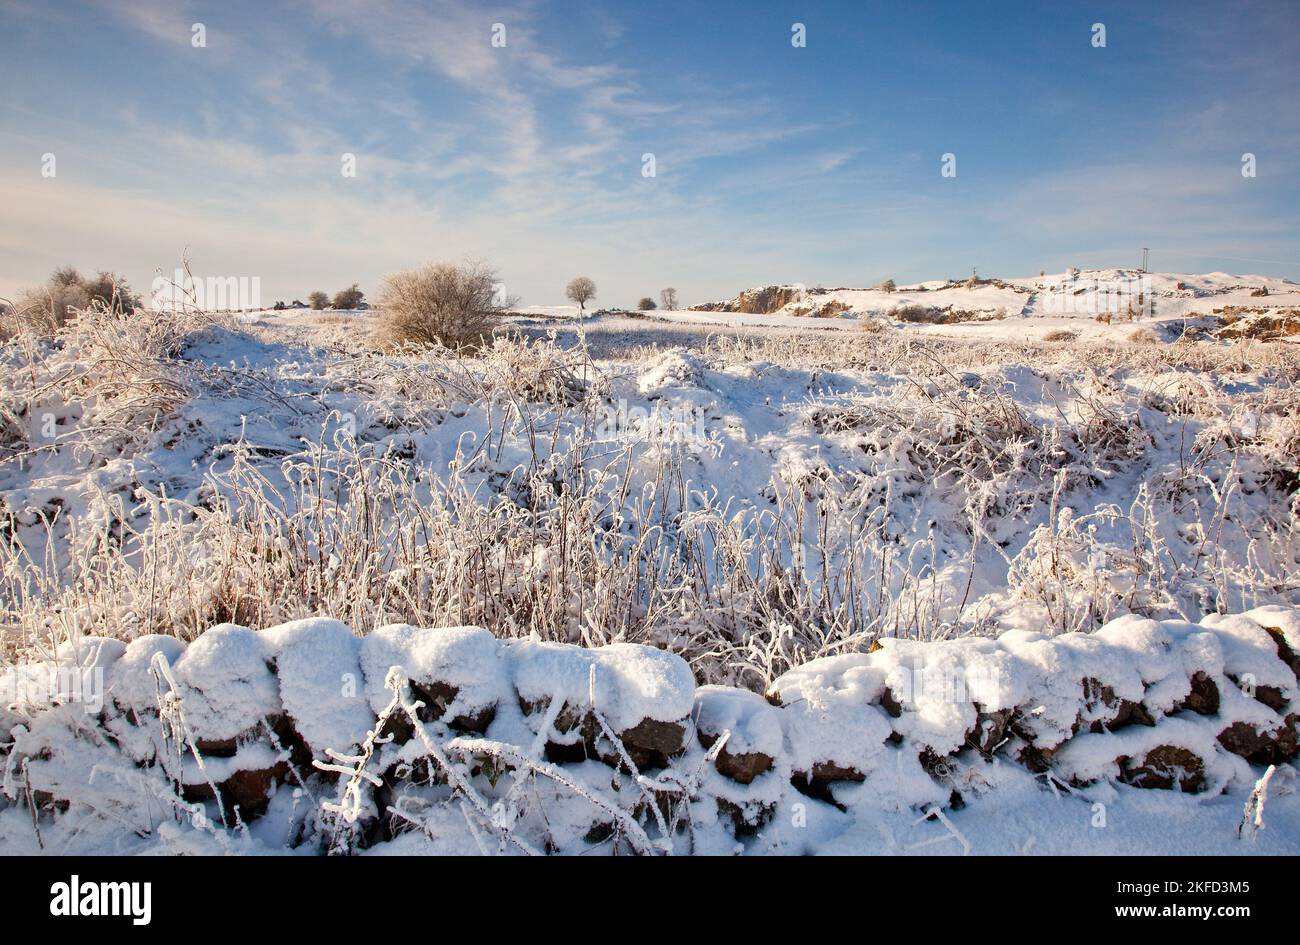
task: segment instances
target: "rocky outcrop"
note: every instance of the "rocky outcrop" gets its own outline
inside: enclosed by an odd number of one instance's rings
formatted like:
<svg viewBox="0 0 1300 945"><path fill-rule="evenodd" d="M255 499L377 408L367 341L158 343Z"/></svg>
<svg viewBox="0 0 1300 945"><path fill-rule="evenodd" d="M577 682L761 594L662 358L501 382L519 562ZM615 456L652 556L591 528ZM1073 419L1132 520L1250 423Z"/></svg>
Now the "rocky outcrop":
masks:
<svg viewBox="0 0 1300 945"><path fill-rule="evenodd" d="M735 298L724 302L708 303L692 306L690 310L752 314L772 314L793 303L801 301L806 297L806 289L800 285L769 285L744 290Z"/></svg>

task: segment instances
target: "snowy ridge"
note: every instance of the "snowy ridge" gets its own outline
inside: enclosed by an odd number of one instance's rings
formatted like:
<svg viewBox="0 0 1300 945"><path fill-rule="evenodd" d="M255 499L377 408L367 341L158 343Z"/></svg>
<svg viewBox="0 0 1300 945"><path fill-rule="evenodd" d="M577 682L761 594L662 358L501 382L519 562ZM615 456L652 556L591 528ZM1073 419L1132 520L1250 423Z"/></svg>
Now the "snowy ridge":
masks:
<svg viewBox="0 0 1300 945"><path fill-rule="evenodd" d="M666 313L669 318L693 317L725 324L782 325L814 324L826 328L854 329L863 321L880 321L916 332L1014 338L1068 330L1089 338L1119 337L1135 323L1165 327L1172 338L1188 328L1189 321L1205 320L1205 327L1245 315L1292 319L1300 305L1300 286L1288 279L1220 273L1154 273L1133 269L1072 269L1067 272L1024 278L975 278L959 281L940 279L884 289L828 289L795 283L748 288L732 299L695 305L690 313Z"/></svg>
<svg viewBox="0 0 1300 945"><path fill-rule="evenodd" d="M1282 817L1300 816L1289 790L1300 736L1300 608L1272 606L1192 622L1124 616L1091 634L1012 631L999 637L929 642L882 639L868 652L816 659L775 679L764 697L744 689L697 685L685 660L658 649L623 642L596 648L497 638L478 628L383 627L361 638L333 619L305 619L259 632L231 624L212 628L186 648L170 637L145 636L129 644L89 637L45 663L20 663L1 676L4 769L0 851L17 852L53 842L91 850L109 834L133 850L357 852L784 852L878 843L891 814L944 825L964 848L981 832L979 815L1012 797L1027 810L1134 805L1152 813L1135 789L1163 789L1171 800L1154 810L1222 825L1225 808L1239 810L1268 765ZM1298 835L1289 829L1271 839L1285 847Z"/></svg>
<svg viewBox="0 0 1300 945"><path fill-rule="evenodd" d="M1119 307L1108 296L1148 295L1140 303L1156 316L1183 318L1220 312L1227 306L1263 306L1271 308L1293 308L1300 305L1300 285L1280 278L1222 273L1193 274L1144 272L1134 269L1096 269L1009 279L936 280L891 288L824 288L795 284L773 285L746 289L730 300L693 306L692 310L770 315L834 317L844 314L888 315L910 305L972 313L998 313L999 317L1094 317L1108 300L1112 309Z"/></svg>

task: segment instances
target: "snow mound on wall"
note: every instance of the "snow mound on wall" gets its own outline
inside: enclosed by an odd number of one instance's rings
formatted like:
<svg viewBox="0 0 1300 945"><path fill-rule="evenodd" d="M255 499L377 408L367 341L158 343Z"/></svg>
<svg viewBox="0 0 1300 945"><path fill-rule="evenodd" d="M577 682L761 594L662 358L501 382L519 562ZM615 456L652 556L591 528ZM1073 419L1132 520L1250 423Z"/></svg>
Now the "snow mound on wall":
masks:
<svg viewBox="0 0 1300 945"><path fill-rule="evenodd" d="M592 649L535 640L500 641L478 628L381 627L362 639L336 620L305 619L258 632L233 625L217 626L188 647L164 637L59 650L51 661L11 667L0 678L7 727L0 837L30 828L29 797L49 831L66 822L110 831L129 821L145 841L179 818L207 837L224 837L264 822L276 845L342 852L412 845L411 829L445 852L493 841L525 852L583 852L598 844L652 854L670 848L718 852L740 839L782 853L790 840L775 811L793 803L838 813L842 833L892 812L959 810L1005 791L1048 790L1113 801L1118 790L1144 789L1227 798L1249 794L1266 765L1288 767L1300 750L1300 608L1268 607L1193 623L1126 616L1090 634L1007 633L998 638L928 642L882 639L867 652L814 660L775 679L765 694L695 683L687 663L669 652L625 642ZM106 691L92 709L57 686L20 686L89 663L106 675Z"/></svg>
<svg viewBox="0 0 1300 945"><path fill-rule="evenodd" d="M345 625L335 620L317 618L290 622L264 631L261 635L269 646L274 661L285 711L293 720L297 733L314 754L323 756L325 749L349 750L363 741L374 720L373 714L354 696L363 679L360 656L362 641Z"/></svg>

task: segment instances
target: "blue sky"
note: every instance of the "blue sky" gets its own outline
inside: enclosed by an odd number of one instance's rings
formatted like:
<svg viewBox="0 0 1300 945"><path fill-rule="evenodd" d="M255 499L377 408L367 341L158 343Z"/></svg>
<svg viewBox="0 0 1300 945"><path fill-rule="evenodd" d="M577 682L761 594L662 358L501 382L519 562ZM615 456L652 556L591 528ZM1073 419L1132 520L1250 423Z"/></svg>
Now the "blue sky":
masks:
<svg viewBox="0 0 1300 945"><path fill-rule="evenodd" d="M1168 271L1226 271L1300 277L1300 4L856 2L562 3L394 2L0 2L0 295L40 280L57 264L116 269L141 288L188 251L198 275L259 276L266 303L357 282L372 292L384 273L436 258L487 257L524 303L559 303L566 280L585 273L599 284L598 304L626 305L673 284L688 303L728 297L747 285L778 281L850 285L980 274L1023 275L1070 266L1135 266L1149 245L1153 268ZM944 152L957 155L957 177L939 175ZM357 177L341 176L342 153L357 155ZM1242 178L1242 153L1256 154L1257 177ZM794 22L806 24L807 47L790 45ZM192 23L205 24L206 48L191 45ZM43 154L55 154L57 177L41 177ZM1090 44L1095 22L1106 24L1106 48ZM642 154L655 154L656 177L642 177ZM505 48L491 46L493 23L505 24Z"/></svg>

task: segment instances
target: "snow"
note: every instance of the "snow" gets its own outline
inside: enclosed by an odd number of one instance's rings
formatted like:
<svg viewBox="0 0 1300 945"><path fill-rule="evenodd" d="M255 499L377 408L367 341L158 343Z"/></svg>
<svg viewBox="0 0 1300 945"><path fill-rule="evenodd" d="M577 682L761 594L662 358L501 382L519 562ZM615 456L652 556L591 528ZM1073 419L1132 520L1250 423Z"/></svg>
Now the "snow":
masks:
<svg viewBox="0 0 1300 945"><path fill-rule="evenodd" d="M1271 627L1281 631L1288 645L1293 652L1300 653L1300 616L1295 609L1277 605L1268 605L1246 611L1241 615L1262 627Z"/></svg>
<svg viewBox="0 0 1300 945"><path fill-rule="evenodd" d="M699 731L716 737L729 732L726 749L731 754L761 754L776 758L782 752L784 739L781 723L781 713L758 694L743 690L707 684L695 690L695 720Z"/></svg>
<svg viewBox="0 0 1300 945"><path fill-rule="evenodd" d="M393 693L385 685L389 668L400 667L409 679L422 684L443 683L459 690L454 700L446 709L447 718L474 713L502 702L509 691L505 664L499 643L487 630L473 627L451 627L432 630L402 624L379 627L361 641L360 655L370 706L378 714L392 701Z"/></svg>
<svg viewBox="0 0 1300 945"><path fill-rule="evenodd" d="M275 663L282 702L298 733L317 756L324 756L326 748L345 753L362 742L376 720L366 703L360 655L362 641L344 624L332 619L308 618L271 627L261 632Z"/></svg>
<svg viewBox="0 0 1300 945"><path fill-rule="evenodd" d="M207 631L188 646L173 668L187 725L197 738L218 741L233 739L254 727L264 718L280 713L281 705L276 679L268 665L272 653L265 640L253 630L232 624L222 624Z"/></svg>
<svg viewBox="0 0 1300 945"><path fill-rule="evenodd" d="M678 323L745 328L824 330L858 330L861 318L882 318L898 329L920 336L934 335L989 340L1034 340L1065 330L1086 341L1122 340L1138 327L1169 328L1172 338L1181 332L1182 324L1222 312L1225 307L1280 310L1300 308L1300 285L1281 278L1227 274L1144 273L1131 269L1101 269L1008 279L967 288L965 284L935 280L898 288L892 292L868 288L833 288L812 292L803 287L805 295L775 312L765 315L706 311L654 311L650 318ZM909 305L968 312L985 319L943 324L909 324L898 321L894 310ZM1116 320L1108 324L1094 319L1099 312L1127 306L1107 299L1129 291L1142 293L1153 304L1153 311L1135 322ZM826 318L809 314L804 310L829 303L847 306L846 310ZM537 317L568 318L572 315L563 307L535 307ZM1251 294L1261 289L1268 290L1265 296Z"/></svg>
<svg viewBox="0 0 1300 945"><path fill-rule="evenodd" d="M694 706L695 681L688 667L673 654L636 644L618 643L589 649L531 640L520 640L509 643L513 682L522 700L532 704L554 704L554 700L582 711L597 709L615 732L623 732L644 719L673 722L688 718ZM594 669L594 704L592 698L592 675Z"/></svg>
<svg viewBox="0 0 1300 945"><path fill-rule="evenodd" d="M117 706L136 713L157 709L158 682L150 668L155 655L161 654L170 666L174 666L185 649L185 644L175 637L157 634L150 634L133 639L126 647L122 657L115 665L108 681L109 694Z"/></svg>
<svg viewBox="0 0 1300 945"><path fill-rule="evenodd" d="M880 744L891 731L942 756L960 749L976 731L977 713L1029 706L1024 725L1036 748L1052 750L1070 739L1065 771L1090 781L1118 757L1170 743L1188 748L1207 760L1227 755L1214 741L1219 732L1238 720L1272 731L1283 719L1258 701L1241 694L1234 681L1250 672L1261 684L1283 687L1288 699L1294 696L1295 676L1278 657L1272 640L1248 617L1210 615L1197 626L1181 621L1155 622L1126 615L1093 634L1070 633L1054 637L1014 630L994 640L911 641L887 640L875 652L814 660L774 680L768 692L787 706L787 739L803 771L822 760L863 770L876 762ZM1105 727L1115 718L1119 701L1145 705L1159 721L1190 691L1190 675L1199 671L1213 679L1220 693L1221 707L1212 720L1180 718L1121 736L1078 739L1077 730L1096 722ZM899 708L898 717L888 721L874 705L886 689ZM869 731L865 744L839 745L828 733ZM1113 695L1107 703L1096 697L1103 686ZM1094 680L1092 700L1087 699L1086 680ZM1163 732L1178 736L1174 742L1160 742ZM1113 744L1121 748L1103 759Z"/></svg>
<svg viewBox="0 0 1300 945"><path fill-rule="evenodd" d="M673 776L701 779L693 816L700 852L902 852L945 829L916 816L959 791L967 806L948 814L977 852L1176 852L1298 852L1300 803L1289 793L1270 799L1270 827L1248 851L1234 844L1235 816L1261 769L1224 750L1217 737L1232 722L1275 733L1286 717L1250 694L1252 685L1298 696L1269 626L1300 653L1300 538L1285 477L1293 467L1295 365L1274 346L1089 347L1151 325L1169 342L1183 322L1228 306L1294 306L1300 286L1259 277L1151 275L1155 315L1130 324L1046 313L1045 294L1061 275L964 288L938 281L895 291L831 290L814 298L853 303L837 317L680 312L571 318L563 307L534 307L504 326L532 337L555 328L561 343L500 351L499 359L376 355L339 337L362 335L374 316L267 311L193 337L172 367L191 393L137 440L124 444L108 434L0 466L0 498L33 557L73 574L73 549L100 565L93 539L106 525L126 531L126 557L146 562L151 523L177 550L155 569L162 589L140 579L48 605L85 634L38 648L14 630L0 672L0 742L11 729L42 790L73 792L79 801L46 828L74 849L214 848L209 834L158 826L171 788L152 766L161 749L153 659L171 664L185 721L202 741L240 740L234 756L209 758L214 779L279 761L257 725L284 711L316 759L360 745L392 696L384 680L395 665L417 684L455 687L454 704L427 730L444 742L458 717L496 710L481 741L530 751L548 742L539 705L596 710L620 733L647 719L691 725ZM357 504L331 493L359 453L384 471L372 574L316 532L328 520L351 542ZM1118 782L1117 759L1174 744L1203 757L1210 786L1195 799ZM406 797L445 833L394 840L403 850L478 850L459 809L445 818L446 784L418 785ZM593 417L660 410L701 425L678 449L623 423L592 450ZM593 811L552 783L541 790L564 852L584 852ZM774 767L742 786L708 764L693 731L728 736L727 753L772 755ZM905 324L887 313L907 301L1007 313L1006 318L949 325ZM253 483L279 498L267 532L222 531L223 501L240 508ZM597 357L577 368L591 395L577 406L536 394L573 362L579 328ZM248 842L274 853L306 815L284 790ZM96 725L58 668L105 675L104 741L90 746ZM630 798L647 787L594 760L563 768L584 788ZM32 842L26 811L0 801L0 851L25 852ZM992 759L969 746L1012 708L1024 714ZM415 739L375 753L376 776L426 759ZM738 840L716 799L770 819L752 839ZM1198 673L1218 687L1220 708L1204 718L1184 707ZM589 496L595 512L578 535L549 533L561 511ZM460 525L425 539L408 521L445 511L455 491ZM791 776L817 791L828 768L850 769L864 779L830 783L831 804L794 791ZM1087 829L1093 799L1103 799L1133 839ZM1055 753L1051 785L1014 762L1024 747ZM708 564L696 586L670 585L681 547ZM856 348L865 318L889 321L883 355ZM59 408L61 426L104 422L101 403ZM1138 704L1157 723L1107 730L1124 704ZM1018 344L1064 327L1079 335L1053 351ZM329 446L345 416L356 431L356 452ZM548 593L568 579L574 599L548 611ZM386 488L406 475L412 502L399 507ZM406 615L407 602L437 599L436 617ZM530 605L549 636L587 648L529 637ZM850 611L871 628L854 638L838 630ZM194 622L228 612L259 629ZM658 550L620 572L638 540ZM577 579L565 551L596 562ZM809 827L791 828L794 803L808 807ZM303 483L319 465L326 488L314 494ZM480 773L474 783L495 802L502 791ZM483 544L447 542L480 525ZM722 682L767 689L781 706ZM1132 277L1116 270L1077 274L1078 280ZM295 596L305 570L318 597ZM149 836L123 832L122 816Z"/></svg>
<svg viewBox="0 0 1300 945"><path fill-rule="evenodd" d="M769 688L769 695L779 699L783 706L782 716L792 767L809 773L817 762L826 762L863 772L872 769L885 750L885 742L892 731L888 715L876 703L883 692L885 675L870 657L854 655L812 661L775 680Z"/></svg>

